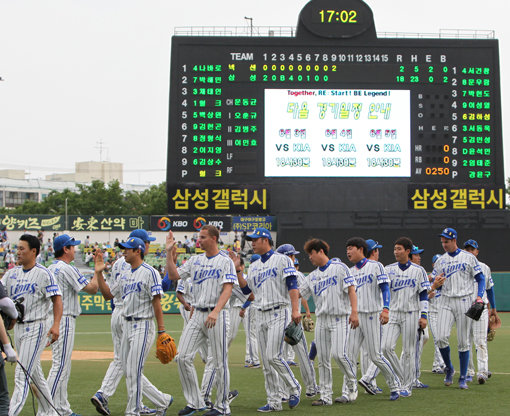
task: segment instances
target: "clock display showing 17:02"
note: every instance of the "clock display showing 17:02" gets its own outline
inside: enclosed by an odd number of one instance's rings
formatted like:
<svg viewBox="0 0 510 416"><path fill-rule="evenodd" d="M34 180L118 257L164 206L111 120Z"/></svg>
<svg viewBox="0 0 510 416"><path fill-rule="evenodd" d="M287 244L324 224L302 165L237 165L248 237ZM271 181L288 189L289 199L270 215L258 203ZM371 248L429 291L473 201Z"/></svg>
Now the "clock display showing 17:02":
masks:
<svg viewBox="0 0 510 416"><path fill-rule="evenodd" d="M354 24L358 23L358 14L356 10L326 10L322 9L318 11L319 19L319 23L335 23L350 24Z"/></svg>

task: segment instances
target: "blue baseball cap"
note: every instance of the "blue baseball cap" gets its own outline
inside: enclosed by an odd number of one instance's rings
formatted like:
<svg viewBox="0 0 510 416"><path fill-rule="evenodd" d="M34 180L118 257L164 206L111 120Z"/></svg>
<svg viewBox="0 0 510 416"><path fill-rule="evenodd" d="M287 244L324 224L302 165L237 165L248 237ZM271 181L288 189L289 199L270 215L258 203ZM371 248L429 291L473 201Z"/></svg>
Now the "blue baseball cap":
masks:
<svg viewBox="0 0 510 416"><path fill-rule="evenodd" d="M254 239L263 238L267 238L272 241L272 237L271 234L268 229L262 228L256 228L253 233L246 236L246 239L250 241Z"/></svg>
<svg viewBox="0 0 510 416"><path fill-rule="evenodd" d="M253 254L250 259L250 264L256 261L257 260L258 260L262 257L258 254Z"/></svg>
<svg viewBox="0 0 510 416"><path fill-rule="evenodd" d="M442 256L439 254L435 254L432 258L432 264L433 264Z"/></svg>
<svg viewBox="0 0 510 416"><path fill-rule="evenodd" d="M119 246L124 249L140 249L143 253L145 250L145 243L142 239L135 237L131 237L125 242L119 243Z"/></svg>
<svg viewBox="0 0 510 416"><path fill-rule="evenodd" d="M455 229L451 228L445 228L439 236L442 237L449 239L457 239L457 233Z"/></svg>
<svg viewBox="0 0 510 416"><path fill-rule="evenodd" d="M464 248L469 247L469 246L474 248L477 249L479 248L477 241L476 241L472 239L468 239L464 244Z"/></svg>
<svg viewBox="0 0 510 416"><path fill-rule="evenodd" d="M416 254L421 254L424 250L425 249L421 249L417 246L415 245L414 244L410 253L411 255Z"/></svg>
<svg viewBox="0 0 510 416"><path fill-rule="evenodd" d="M282 244L284 245L280 245L276 250L278 253L283 254L288 256L295 255L299 254L300 252L295 250L294 246L291 244Z"/></svg>
<svg viewBox="0 0 510 416"><path fill-rule="evenodd" d="M62 234L54 239L53 246L55 252L63 249L64 247L73 246L79 245L82 242L79 240L75 240L75 238L71 237L70 236L66 234Z"/></svg>
<svg viewBox="0 0 510 416"><path fill-rule="evenodd" d="M381 245L376 241L372 239L367 239L366 241L365 239L367 246L367 252L370 252L377 248L382 248L383 246Z"/></svg>
<svg viewBox="0 0 510 416"><path fill-rule="evenodd" d="M149 232L143 229L134 229L130 234L128 238L133 237L139 238L140 239L145 242L149 242L157 240L156 239L156 238L150 236Z"/></svg>

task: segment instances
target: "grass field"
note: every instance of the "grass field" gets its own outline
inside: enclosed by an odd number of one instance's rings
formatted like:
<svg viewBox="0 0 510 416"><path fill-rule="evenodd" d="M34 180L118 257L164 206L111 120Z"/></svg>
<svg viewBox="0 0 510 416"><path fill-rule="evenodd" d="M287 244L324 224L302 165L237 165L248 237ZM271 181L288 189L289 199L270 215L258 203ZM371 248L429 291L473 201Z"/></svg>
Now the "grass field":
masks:
<svg viewBox="0 0 510 416"><path fill-rule="evenodd" d="M430 373L433 351L431 341L425 345L422 363L422 381L431 386L426 390L414 390L411 398L402 398L395 402L389 402L389 392L383 378L379 375L378 384L384 391L383 395L369 396L361 390L356 402L345 405L336 404L328 407L311 407L311 400L303 397L299 406L291 411L285 404L283 414L304 415L334 415L345 413L353 416L375 414L396 416L401 415L510 415L510 314L502 312L503 327L499 329L495 340L489 344L489 366L494 376L483 386L472 382L468 391L462 391L456 387L456 380L450 388L443 385L443 376ZM244 333L242 327L229 352L231 379L231 389L239 389L240 395L231 405L232 415L261 415L255 410L266 403L262 369L244 369ZM98 389L110 360L91 360L87 361L74 361L69 386L69 399L74 412L84 415L98 415L90 402L90 398ZM109 328L109 316L102 315L92 316L85 315L78 319L75 350L102 351L113 351ZM154 347L145 365L145 374L161 391L174 395L174 402L166 415L175 415L185 404L175 362L164 366L155 358ZM112 415L123 415L126 402L126 387L123 379L116 393L110 400L109 405ZM183 321L179 315L165 315L167 329L177 340L180 336ZM340 370L334 364L334 394L339 395L342 382ZM7 364L6 369L10 393L13 388L14 366ZM30 396L21 415L33 415ZM458 359L455 346L452 350L453 364L458 370ZM51 362L47 361L42 363L44 372L48 373ZM203 365L199 359L196 364L200 376L203 370ZM301 380L299 369L293 367L297 377ZM306 334L310 341L314 334Z"/></svg>

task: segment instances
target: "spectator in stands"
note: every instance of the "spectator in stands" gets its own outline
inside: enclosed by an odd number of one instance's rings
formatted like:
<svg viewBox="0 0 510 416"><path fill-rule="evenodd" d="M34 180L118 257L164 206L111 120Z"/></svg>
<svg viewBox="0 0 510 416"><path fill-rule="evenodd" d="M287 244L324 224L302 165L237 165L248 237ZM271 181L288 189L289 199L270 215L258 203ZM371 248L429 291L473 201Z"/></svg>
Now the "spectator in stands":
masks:
<svg viewBox="0 0 510 416"><path fill-rule="evenodd" d="M114 248L118 248L119 246L119 240L117 237L114 242Z"/></svg>
<svg viewBox="0 0 510 416"><path fill-rule="evenodd" d="M241 249L241 244L239 240L239 239L236 238L234 241L233 248L236 253L239 253Z"/></svg>
<svg viewBox="0 0 510 416"><path fill-rule="evenodd" d="M160 248L157 248L155 254L156 258L160 258L161 256L161 252Z"/></svg>
<svg viewBox="0 0 510 416"><path fill-rule="evenodd" d="M87 234L85 241L84 239L84 246L85 248L89 248L90 244L90 238Z"/></svg>

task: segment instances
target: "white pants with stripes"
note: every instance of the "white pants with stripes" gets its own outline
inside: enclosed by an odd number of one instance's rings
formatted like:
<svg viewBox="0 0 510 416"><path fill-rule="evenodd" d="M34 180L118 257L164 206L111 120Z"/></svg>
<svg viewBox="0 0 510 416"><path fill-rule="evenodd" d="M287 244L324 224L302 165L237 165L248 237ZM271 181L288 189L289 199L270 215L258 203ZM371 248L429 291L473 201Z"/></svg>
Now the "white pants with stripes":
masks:
<svg viewBox="0 0 510 416"><path fill-rule="evenodd" d="M183 327L184 328L187 324L189 321L191 313L191 311L187 311L182 304L179 306L179 310L184 322ZM205 346L204 348L200 348L198 352L203 362L206 363L208 355L207 349Z"/></svg>
<svg viewBox="0 0 510 416"><path fill-rule="evenodd" d="M368 383L381 371L391 392L401 390L400 381L395 371L390 363L385 357L382 352L382 338L388 329L380 324L379 317L380 312L370 312L372 313L358 312L359 324L358 328L351 330L349 342L349 356L354 364L362 344L372 362L362 378Z"/></svg>
<svg viewBox="0 0 510 416"><path fill-rule="evenodd" d="M431 305L429 310L428 317L428 321L434 344L434 358L433 362L432 369L435 370L443 369L444 363L438 347L437 337L438 323L438 311L436 307Z"/></svg>
<svg viewBox="0 0 510 416"><path fill-rule="evenodd" d="M59 338L52 345L52 365L47 379L53 401L58 413L64 416L68 416L73 413L68 399L67 387L71 372L71 357L74 345L76 318L71 316L62 316L59 329L60 333Z"/></svg>
<svg viewBox="0 0 510 416"><path fill-rule="evenodd" d="M246 311L245 317L243 320L243 325L245 330L246 340L246 344L245 363L251 363L256 365L260 364L258 347L257 336L257 314L258 312L256 308L250 305Z"/></svg>
<svg viewBox="0 0 510 416"><path fill-rule="evenodd" d="M48 328L45 320L40 320L30 323L17 323L15 326L15 347L17 351L19 361L27 371L31 378L27 377L19 364L16 366L14 391L10 401L9 416L17 416L22 410L28 395L30 387L30 383L35 382L40 393L37 397L38 403L38 416L56 416L57 414L52 407L53 403L48 385L42 370L40 360L41 355L46 345Z"/></svg>
<svg viewBox="0 0 510 416"><path fill-rule="evenodd" d="M335 360L344 374L346 386L346 389L351 393L357 390L356 379L356 363L350 360L348 352L348 345L350 332L349 321L349 316L347 315L323 315L317 316L317 320L315 332L319 373L319 387L321 399L332 405L333 384L332 375L331 357Z"/></svg>
<svg viewBox="0 0 510 416"><path fill-rule="evenodd" d="M289 392L290 394L299 396L301 391L300 384L287 364L283 355L284 331L290 320L290 314L288 308L280 307L282 308L266 311L258 311L258 335L259 349L265 381L265 385L267 397L267 403L271 405L274 409L282 409L281 398L282 400L282 390Z"/></svg>
<svg viewBox="0 0 510 416"><path fill-rule="evenodd" d="M429 332L428 325L424 330L424 332L419 339L417 346L416 364L416 368L415 381L418 382L419 378L421 375L421 359L423 351L423 348L426 343L429 339ZM401 355L401 359L402 361L402 357Z"/></svg>
<svg viewBox="0 0 510 416"><path fill-rule="evenodd" d="M487 344L488 318L488 310L485 308L479 320L472 322L471 338L470 345L475 345L477 362L477 376L483 376L487 377L488 371L488 348ZM473 354L470 353L470 358L468 370L468 375L474 376L475 370L473 359Z"/></svg>
<svg viewBox="0 0 510 416"><path fill-rule="evenodd" d="M473 320L465 315L472 302L472 297L448 297L444 295L439 299L441 299L438 317L438 348L446 348L449 344L449 339L454 322L456 323L458 344L458 351L461 352L469 351L469 337Z"/></svg>
<svg viewBox="0 0 510 416"><path fill-rule="evenodd" d="M199 387L197 374L193 361L198 350L209 342L212 360L217 379L217 397L213 407L223 413L230 413L228 398L230 383L230 378L228 364L228 341L229 311L224 308L220 313L214 328L206 328L205 323L209 313L196 310L183 331L178 348L179 353L176 358L184 396L188 406L195 409L205 408L204 398Z"/></svg>
<svg viewBox="0 0 510 416"><path fill-rule="evenodd" d="M304 384L306 389L306 393L315 393L319 391L316 381L316 376L313 362L309 358L309 352L307 342L304 334L301 340L297 345L291 347L298 357L300 366L299 367Z"/></svg>
<svg viewBox="0 0 510 416"><path fill-rule="evenodd" d="M157 409L162 409L166 408L170 399L170 396L161 392L154 387L150 388L147 384L147 380L143 375L143 370L145 362L155 338L155 326L152 319L144 319L137 321L125 321L124 326L124 332L122 348L122 359L126 364L125 369L127 392L128 397L125 415L139 415L142 404L142 393L150 392L147 396L153 402Z"/></svg>

